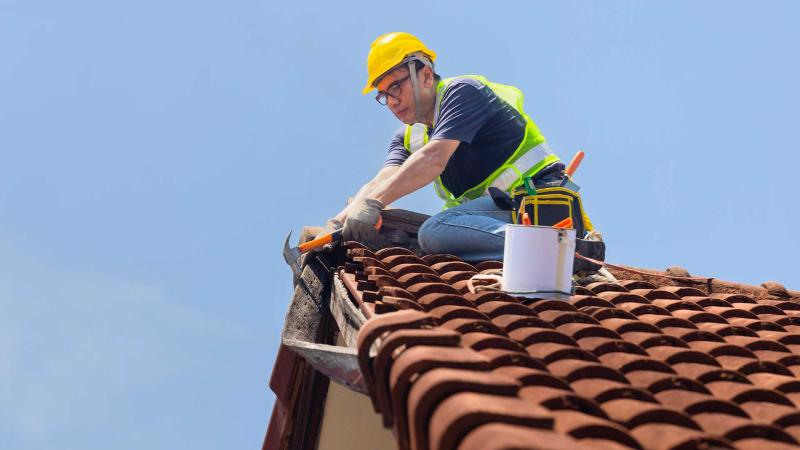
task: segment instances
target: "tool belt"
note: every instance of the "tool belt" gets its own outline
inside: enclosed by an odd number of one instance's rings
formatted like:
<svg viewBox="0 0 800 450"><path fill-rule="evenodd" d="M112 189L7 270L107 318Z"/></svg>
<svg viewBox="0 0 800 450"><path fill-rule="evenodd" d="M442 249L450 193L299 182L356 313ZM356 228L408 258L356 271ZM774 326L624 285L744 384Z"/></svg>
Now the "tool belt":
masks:
<svg viewBox="0 0 800 450"><path fill-rule="evenodd" d="M557 185L561 183L551 183L553 184L535 187L535 193L531 195L524 187L517 188L511 192L511 199L513 203L512 216L513 222L517 224L523 224L523 217L527 216L530 225L553 226L569 218L571 222L570 228L575 228L577 238L583 238L586 234L583 208L579 194L567 188Z"/></svg>
<svg viewBox="0 0 800 450"><path fill-rule="evenodd" d="M585 256L604 261L605 253L605 244L600 241L588 241L583 239L587 233L587 225L591 228L584 211L581 199L578 193L561 185L564 180L558 180L532 185L528 179L525 184L515 189L509 194L494 188L489 188L489 193L498 208L511 211L513 223L518 224L523 224L523 219L526 215L530 225L551 226L555 225L567 218L571 219L571 224L568 228L576 228L576 251ZM574 272L589 270L598 270L601 266L576 258L574 262Z"/></svg>

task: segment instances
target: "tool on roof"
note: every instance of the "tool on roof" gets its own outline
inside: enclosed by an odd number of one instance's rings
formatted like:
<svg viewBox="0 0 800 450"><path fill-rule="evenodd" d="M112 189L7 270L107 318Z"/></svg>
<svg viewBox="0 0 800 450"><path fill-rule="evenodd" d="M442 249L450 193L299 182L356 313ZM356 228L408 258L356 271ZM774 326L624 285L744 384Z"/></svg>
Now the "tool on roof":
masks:
<svg viewBox="0 0 800 450"><path fill-rule="evenodd" d="M571 178L577 169L580 165L586 153L582 151L578 151L570 163L565 171L565 175L564 179L561 184L562 187L565 187L577 193L580 189L580 186L573 182L572 182Z"/></svg>
<svg viewBox="0 0 800 450"><path fill-rule="evenodd" d="M553 225L554 228L572 228L572 217L568 217L563 220Z"/></svg>
<svg viewBox="0 0 800 450"><path fill-rule="evenodd" d="M329 233L327 233L312 240L301 244L297 247L290 247L289 242L292 231L288 234L284 244L283 255L286 262L291 267L294 274L299 274L301 269L298 261L301 255L330 243L338 243L342 241L342 236L343 228L339 228ZM380 230L382 226L382 218L378 215L378 220L375 226L375 230Z"/></svg>

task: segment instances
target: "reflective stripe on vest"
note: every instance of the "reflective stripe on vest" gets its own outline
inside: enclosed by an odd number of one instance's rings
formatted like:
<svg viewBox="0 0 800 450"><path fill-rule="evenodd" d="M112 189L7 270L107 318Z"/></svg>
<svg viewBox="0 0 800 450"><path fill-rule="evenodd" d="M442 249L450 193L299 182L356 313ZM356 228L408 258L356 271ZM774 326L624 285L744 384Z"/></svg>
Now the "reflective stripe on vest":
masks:
<svg viewBox="0 0 800 450"><path fill-rule="evenodd" d="M525 134L518 147L506 161L480 183L466 190L460 197L456 198L443 184L439 176L435 182L436 194L445 201L445 209L485 195L488 187L493 186L505 191L509 191L520 185L525 177L533 176L546 166L559 161L558 157L550 150L534 122L525 113L523 109L524 95L516 87L489 82L485 77L472 75L441 80L437 87L433 124L437 122L443 94L453 81L459 78L470 78L475 79L486 85L499 97L519 112L526 121ZM421 149L428 141L428 128L423 124L407 125L404 135L404 147L411 153Z"/></svg>

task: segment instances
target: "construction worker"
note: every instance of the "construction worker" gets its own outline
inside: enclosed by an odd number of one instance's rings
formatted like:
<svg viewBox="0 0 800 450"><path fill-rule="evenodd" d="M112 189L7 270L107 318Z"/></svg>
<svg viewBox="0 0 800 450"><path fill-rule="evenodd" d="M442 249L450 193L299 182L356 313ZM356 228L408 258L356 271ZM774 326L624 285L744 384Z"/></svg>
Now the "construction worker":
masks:
<svg viewBox="0 0 800 450"><path fill-rule="evenodd" d="M436 54L415 36L400 31L381 35L372 43L367 60L368 77L363 93L377 89L376 102L386 106L404 125L391 139L385 163L375 176L360 189L348 206L326 224L326 231L342 227L345 240L368 240L373 232L381 211L386 205L434 181L438 195L445 200L445 210L429 218L421 227L418 234L420 246L428 253L451 253L467 261L498 260L503 258L505 224L512 223L511 211L500 209L486 193L490 186L506 192L520 185L524 177L530 177L534 183L556 182L564 176L564 165L549 148L537 127L522 109L523 95L517 88L493 83L480 76L465 76L443 79L434 70Z"/></svg>

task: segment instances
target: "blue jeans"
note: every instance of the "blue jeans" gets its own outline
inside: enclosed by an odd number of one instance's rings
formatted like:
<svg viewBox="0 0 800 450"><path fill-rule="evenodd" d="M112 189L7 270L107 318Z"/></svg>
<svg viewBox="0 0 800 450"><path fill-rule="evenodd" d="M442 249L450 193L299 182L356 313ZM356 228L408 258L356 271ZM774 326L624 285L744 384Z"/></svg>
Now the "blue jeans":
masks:
<svg viewBox="0 0 800 450"><path fill-rule="evenodd" d="M428 253L446 253L455 255L466 261L476 262L490 260L503 260L505 233L505 225L512 223L511 211L500 210L489 196L484 196L439 213L431 217L423 223L418 232L418 238L421 248Z"/></svg>

